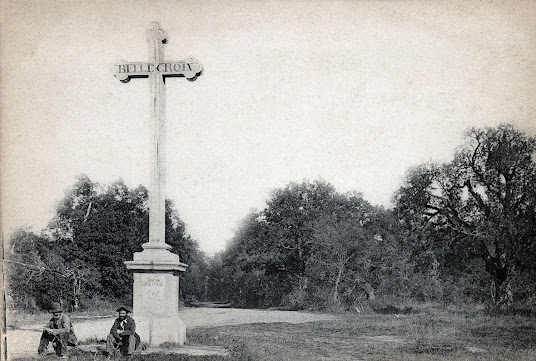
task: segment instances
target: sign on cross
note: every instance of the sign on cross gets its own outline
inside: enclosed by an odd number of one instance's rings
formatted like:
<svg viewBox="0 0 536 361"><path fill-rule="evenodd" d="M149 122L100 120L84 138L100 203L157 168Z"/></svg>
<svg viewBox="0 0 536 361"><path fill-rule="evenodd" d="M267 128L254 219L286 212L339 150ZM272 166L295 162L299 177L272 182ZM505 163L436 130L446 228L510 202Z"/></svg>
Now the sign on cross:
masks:
<svg viewBox="0 0 536 361"><path fill-rule="evenodd" d="M115 75L121 82L126 83L133 78L149 78L151 83L151 117L153 133L152 148L151 185L149 191L149 242L144 244L143 248L169 249L172 247L165 243L165 129L164 85L166 77L185 77L189 80L195 80L202 71L202 66L192 58L179 61L163 61L163 45L167 42L165 33L155 21L148 33L150 62L123 62L114 66Z"/></svg>
<svg viewBox="0 0 536 361"><path fill-rule="evenodd" d="M172 76L183 76L189 79L195 78L201 71L201 65L192 58L188 58L178 62L163 62L158 64L148 63L131 63L117 64L116 67L117 67L115 75L119 80L125 83L129 82L131 78L146 78L154 72L158 73L165 77Z"/></svg>
<svg viewBox="0 0 536 361"><path fill-rule="evenodd" d="M165 62L162 60L163 54L162 44L167 44L165 34L155 21L151 30L149 30L147 39L150 44L150 55L152 58L150 62L125 62L115 65L114 70L116 78L125 83L129 82L133 78L146 78L152 75L158 75L164 77L185 77L192 81L202 72L202 66L193 57L178 61Z"/></svg>

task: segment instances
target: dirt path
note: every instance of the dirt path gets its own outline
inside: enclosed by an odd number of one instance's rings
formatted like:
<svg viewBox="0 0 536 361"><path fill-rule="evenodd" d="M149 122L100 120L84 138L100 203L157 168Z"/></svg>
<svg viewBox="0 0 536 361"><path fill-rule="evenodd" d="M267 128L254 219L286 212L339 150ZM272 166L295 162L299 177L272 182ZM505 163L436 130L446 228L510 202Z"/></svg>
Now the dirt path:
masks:
<svg viewBox="0 0 536 361"><path fill-rule="evenodd" d="M295 324L314 321L335 319L337 317L332 315L290 311L256 310L224 308L184 308L179 313L180 317L186 324L188 328L203 327L214 327L226 325L233 325L251 323L271 323L282 322ZM7 330L7 342L8 358L36 355L40 336L42 325L28 325L17 330ZM81 319L73 318L74 328L79 341L105 339L115 318Z"/></svg>

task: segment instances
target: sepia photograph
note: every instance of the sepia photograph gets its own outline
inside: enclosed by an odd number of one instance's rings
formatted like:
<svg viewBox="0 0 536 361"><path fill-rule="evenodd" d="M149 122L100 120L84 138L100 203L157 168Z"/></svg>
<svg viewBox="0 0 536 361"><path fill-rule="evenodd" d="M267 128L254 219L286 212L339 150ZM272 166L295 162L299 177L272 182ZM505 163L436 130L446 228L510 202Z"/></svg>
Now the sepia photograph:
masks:
<svg viewBox="0 0 536 361"><path fill-rule="evenodd" d="M536 2L529 0L323 0L115 0L0 0L0 195L2 320L0 360L116 360L219 361L391 360L395 361L536 360Z"/></svg>

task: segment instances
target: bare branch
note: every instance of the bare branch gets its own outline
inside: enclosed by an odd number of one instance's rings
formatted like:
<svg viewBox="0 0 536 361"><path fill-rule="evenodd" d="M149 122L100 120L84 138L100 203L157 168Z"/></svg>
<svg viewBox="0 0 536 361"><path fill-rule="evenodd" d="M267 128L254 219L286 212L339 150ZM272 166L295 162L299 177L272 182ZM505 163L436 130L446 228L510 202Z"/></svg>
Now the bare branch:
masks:
<svg viewBox="0 0 536 361"><path fill-rule="evenodd" d="M475 191L470 181L466 180L464 183L465 187L466 185L470 193L475 199L481 208L485 211L486 217L489 217L491 211L488 205L485 204L479 193Z"/></svg>
<svg viewBox="0 0 536 361"><path fill-rule="evenodd" d="M87 211L83 219L84 224L86 222L91 210L92 205L92 201L90 201L88 205Z"/></svg>

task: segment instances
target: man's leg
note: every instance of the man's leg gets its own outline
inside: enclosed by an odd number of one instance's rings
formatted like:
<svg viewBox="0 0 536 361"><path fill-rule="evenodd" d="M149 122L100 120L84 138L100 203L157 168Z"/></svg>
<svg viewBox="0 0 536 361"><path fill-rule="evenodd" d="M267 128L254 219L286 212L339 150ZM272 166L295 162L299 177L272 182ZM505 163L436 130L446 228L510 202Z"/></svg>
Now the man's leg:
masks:
<svg viewBox="0 0 536 361"><path fill-rule="evenodd" d="M50 335L48 332L44 331L43 330L41 337L38 349L38 354L41 354L45 352L48 347L48 345L50 341Z"/></svg>
<svg viewBox="0 0 536 361"><path fill-rule="evenodd" d="M114 351L115 347L116 341L115 337L111 334L108 334L107 339L106 346L106 350L109 355L112 355Z"/></svg>
<svg viewBox="0 0 536 361"><path fill-rule="evenodd" d="M57 335L56 336L56 342L55 342L57 346L56 350L56 354L59 356L66 355L68 351L67 344L68 346L68 338L69 334L67 333L61 333Z"/></svg>
<svg viewBox="0 0 536 361"><path fill-rule="evenodd" d="M128 348L127 355L132 355L134 352L136 348L136 338L134 335L130 335L128 338Z"/></svg>
<svg viewBox="0 0 536 361"><path fill-rule="evenodd" d="M62 356L62 353L64 349L63 345L59 337L57 335L52 342L52 344L57 356Z"/></svg>

